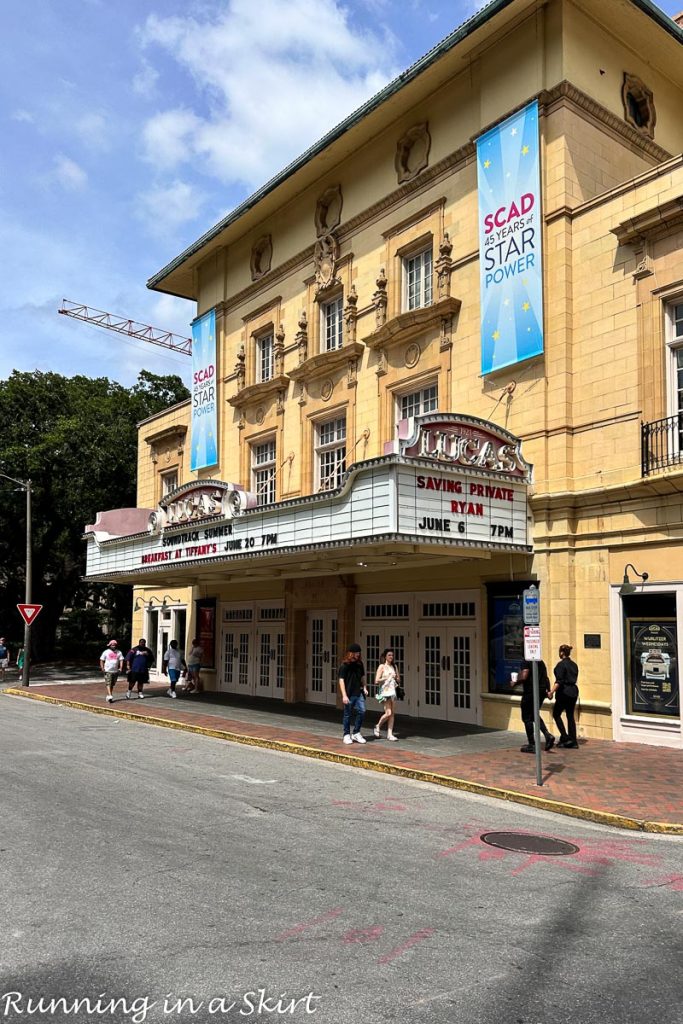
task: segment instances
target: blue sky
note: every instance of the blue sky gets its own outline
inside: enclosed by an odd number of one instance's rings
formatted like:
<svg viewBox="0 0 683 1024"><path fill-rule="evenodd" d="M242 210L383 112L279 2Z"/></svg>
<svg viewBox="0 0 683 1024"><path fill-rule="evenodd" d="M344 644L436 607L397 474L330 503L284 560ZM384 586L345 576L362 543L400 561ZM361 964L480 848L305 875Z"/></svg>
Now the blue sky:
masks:
<svg viewBox="0 0 683 1024"><path fill-rule="evenodd" d="M285 164L483 5L474 0L183 0L4 0L0 69L2 134L0 194L0 236L5 260L0 297L0 373L5 378L14 368L109 377L130 385L141 368L189 377L189 359L57 316L63 297L187 335L194 304L148 292L145 281ZM675 14L683 0L661 0L664 11Z"/></svg>

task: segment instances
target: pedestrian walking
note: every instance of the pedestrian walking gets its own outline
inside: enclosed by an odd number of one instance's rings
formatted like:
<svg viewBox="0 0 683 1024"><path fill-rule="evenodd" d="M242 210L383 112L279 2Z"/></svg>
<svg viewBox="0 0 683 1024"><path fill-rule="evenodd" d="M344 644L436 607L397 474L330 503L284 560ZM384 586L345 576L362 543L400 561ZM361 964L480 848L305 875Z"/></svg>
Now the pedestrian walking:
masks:
<svg viewBox="0 0 683 1024"><path fill-rule="evenodd" d="M0 637L0 681L4 682L5 672L9 667L10 661L10 652L4 637Z"/></svg>
<svg viewBox="0 0 683 1024"><path fill-rule="evenodd" d="M189 652L187 658L187 686L184 688L186 693L196 692L200 693L204 690L200 677L200 673L203 656L203 649L200 644L199 638L194 638Z"/></svg>
<svg viewBox="0 0 683 1024"><path fill-rule="evenodd" d="M172 640L163 656L162 672L169 677L169 688L167 691L167 695L172 698L177 698L176 685L182 673L187 674L187 665L182 651L179 649L177 640Z"/></svg>
<svg viewBox="0 0 683 1024"><path fill-rule="evenodd" d="M16 666L19 676L23 676L23 669L25 657L25 651L24 647L21 647L18 652Z"/></svg>
<svg viewBox="0 0 683 1024"><path fill-rule="evenodd" d="M143 690L144 685L149 682L149 670L154 661L154 656L151 650L147 645L145 638L141 638L136 646L129 651L125 659L128 676L128 688L125 699L132 699L134 694L134 688L137 683L137 695L140 700L144 697Z"/></svg>
<svg viewBox="0 0 683 1024"><path fill-rule="evenodd" d="M361 647L355 643L351 643L348 647L345 657L339 669L339 687L344 707L343 716L343 743L348 744L354 742L367 743L361 733L361 729L365 712L365 702L368 692L365 682L365 669L361 659Z"/></svg>
<svg viewBox="0 0 683 1024"><path fill-rule="evenodd" d="M521 703L521 715L525 728L527 739L527 744L521 747L521 752L535 753L534 707L533 688L533 662L525 661L521 665L517 680L513 680L513 686L521 684L523 688ZM550 682L547 668L543 660L537 661L538 681L539 709L550 694ZM545 748L548 752L555 744L555 738L548 729L542 717L539 712L539 728L545 739Z"/></svg>
<svg viewBox="0 0 683 1024"><path fill-rule="evenodd" d="M387 727L387 739L394 742L399 738L394 734L395 714L395 704L397 697L397 687L400 683L400 674L396 664L393 650L385 649L382 653L380 662L375 677L375 683L378 688L375 698L383 705L383 713L379 720L374 728L374 734L376 738L380 738L382 725L386 723Z"/></svg>
<svg viewBox="0 0 683 1024"><path fill-rule="evenodd" d="M119 675L123 668L124 662L123 654L119 648L117 640L114 639L109 641L108 645L102 653L99 662L101 670L103 673L107 691L106 701L110 703L113 702L113 690Z"/></svg>
<svg viewBox="0 0 683 1024"><path fill-rule="evenodd" d="M560 732L560 738L558 742L559 747L578 749L575 717L574 713L579 693L577 681L579 673L578 665L570 657L573 648L569 645L564 644L559 647L559 661L554 669L555 681L550 694L555 696L555 704L553 716ZM561 715L566 714L567 724L566 730Z"/></svg>

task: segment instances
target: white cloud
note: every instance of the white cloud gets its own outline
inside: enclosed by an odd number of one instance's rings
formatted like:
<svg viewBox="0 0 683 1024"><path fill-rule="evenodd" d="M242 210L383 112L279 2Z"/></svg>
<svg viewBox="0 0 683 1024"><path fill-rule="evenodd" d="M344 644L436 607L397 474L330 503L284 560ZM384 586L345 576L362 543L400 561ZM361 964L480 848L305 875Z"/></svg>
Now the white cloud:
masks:
<svg viewBox="0 0 683 1024"><path fill-rule="evenodd" d="M138 216L146 222L149 231L156 236L171 236L184 224L197 218L203 208L204 198L200 191L192 185L180 180L175 180L168 184L155 187L137 197Z"/></svg>
<svg viewBox="0 0 683 1024"><path fill-rule="evenodd" d="M141 70L133 77L132 84L133 92L142 97L150 98L156 94L156 85L159 75L156 69L147 61L143 60Z"/></svg>
<svg viewBox="0 0 683 1024"><path fill-rule="evenodd" d="M11 119L17 122L33 123L35 119L32 113L24 109L18 109L11 114Z"/></svg>
<svg viewBox="0 0 683 1024"><path fill-rule="evenodd" d="M54 168L52 174L52 178L66 190L71 191L77 191L83 189L87 183L87 174L77 163L70 158L62 154L58 154L54 160Z"/></svg>
<svg viewBox="0 0 683 1024"><path fill-rule="evenodd" d="M264 181L385 84L395 72L391 66L392 39L361 31L349 22L348 12L333 0L261 0L234 0L212 21L191 18L149 16L141 36L145 44L162 47L193 77L202 101L201 113L182 108L160 112L147 123L142 140L149 161L172 169L186 162L223 181L253 187Z"/></svg>

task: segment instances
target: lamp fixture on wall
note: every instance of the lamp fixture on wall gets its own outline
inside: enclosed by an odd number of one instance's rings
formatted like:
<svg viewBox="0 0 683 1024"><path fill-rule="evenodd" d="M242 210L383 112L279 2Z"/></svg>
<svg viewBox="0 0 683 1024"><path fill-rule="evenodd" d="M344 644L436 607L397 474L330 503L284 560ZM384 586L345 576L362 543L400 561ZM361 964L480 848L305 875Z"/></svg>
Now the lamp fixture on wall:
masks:
<svg viewBox="0 0 683 1024"><path fill-rule="evenodd" d="M164 597L163 601L153 594L146 602L141 596L135 599L134 611L145 608L149 611L153 610L155 602L163 608L167 607L168 602L175 603L174 599L168 596Z"/></svg>
<svg viewBox="0 0 683 1024"><path fill-rule="evenodd" d="M635 593L637 589L637 585L631 583L628 574L629 567L637 577L638 576L644 583L648 580L649 576L647 572L640 574L630 562L625 567L624 572L623 581L619 591L620 596L627 596Z"/></svg>

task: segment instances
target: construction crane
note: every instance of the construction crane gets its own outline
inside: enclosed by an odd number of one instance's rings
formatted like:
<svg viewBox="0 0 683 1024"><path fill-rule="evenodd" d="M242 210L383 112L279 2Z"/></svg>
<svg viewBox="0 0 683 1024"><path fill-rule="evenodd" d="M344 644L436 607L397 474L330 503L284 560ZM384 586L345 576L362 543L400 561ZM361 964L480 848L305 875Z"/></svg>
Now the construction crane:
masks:
<svg viewBox="0 0 683 1024"><path fill-rule="evenodd" d="M60 314L134 338L154 344L188 356L192 356L192 339L182 337L171 332L167 332L139 322L64 299L61 307L58 311Z"/></svg>

